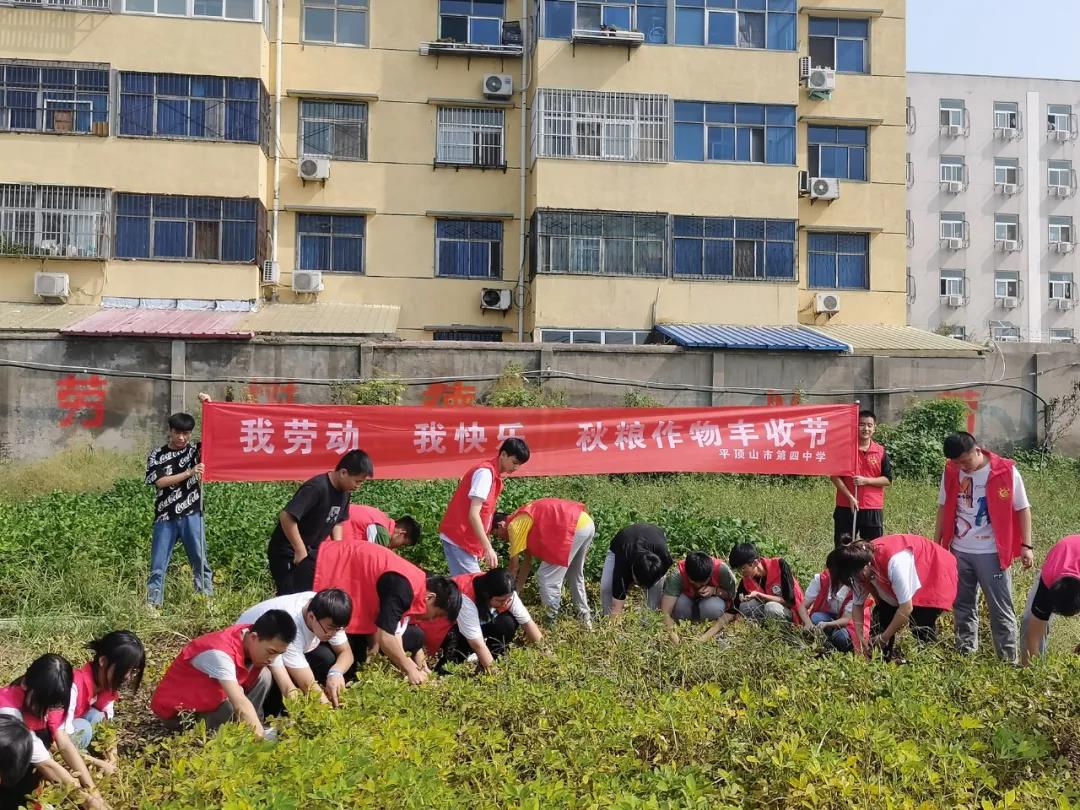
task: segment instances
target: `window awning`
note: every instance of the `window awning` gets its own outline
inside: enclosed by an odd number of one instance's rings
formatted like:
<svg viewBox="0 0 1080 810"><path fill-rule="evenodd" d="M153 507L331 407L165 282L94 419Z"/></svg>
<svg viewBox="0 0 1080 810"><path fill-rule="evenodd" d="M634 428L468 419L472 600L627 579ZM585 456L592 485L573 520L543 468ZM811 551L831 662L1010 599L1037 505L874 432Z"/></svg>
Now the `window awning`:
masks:
<svg viewBox="0 0 1080 810"><path fill-rule="evenodd" d="M731 349L740 350L843 352L850 352L850 345L799 326L750 326L695 324L658 324L655 330L685 348Z"/></svg>
<svg viewBox="0 0 1080 810"><path fill-rule="evenodd" d="M237 326L247 313L237 312L140 309L102 309L87 317L60 329L61 334L79 336L118 337L152 337L189 339L251 339L254 333Z"/></svg>

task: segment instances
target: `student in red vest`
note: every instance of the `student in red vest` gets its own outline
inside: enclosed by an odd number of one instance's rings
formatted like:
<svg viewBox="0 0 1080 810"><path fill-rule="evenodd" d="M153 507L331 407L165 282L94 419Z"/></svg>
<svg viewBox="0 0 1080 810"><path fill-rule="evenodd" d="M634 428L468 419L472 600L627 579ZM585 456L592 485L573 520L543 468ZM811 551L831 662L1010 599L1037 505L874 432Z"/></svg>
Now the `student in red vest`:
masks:
<svg viewBox="0 0 1080 810"><path fill-rule="evenodd" d="M412 517L408 515L393 519L383 511L368 505L352 504L349 508L347 521L343 525L342 539L347 541L353 539L380 544L393 550L417 544L421 540L422 532L420 524Z"/></svg>
<svg viewBox="0 0 1080 810"><path fill-rule="evenodd" d="M860 410L858 417L858 435L857 472L855 476L833 477L832 481L836 489L836 503L833 514L834 526L834 543L839 546L841 535L851 534L853 525L857 536L863 540L872 540L883 535L884 488L891 485L893 474L891 461L884 447L873 440L877 418L872 410Z"/></svg>
<svg viewBox="0 0 1080 810"><path fill-rule="evenodd" d="M267 669L295 638L296 628L291 616L281 610L269 610L252 625L235 625L197 638L188 643L170 665L152 697L150 708L170 730L180 730L182 713L191 713L211 731L235 719L250 726L259 737L272 740L277 736L262 724L262 705L271 684L271 672Z"/></svg>
<svg viewBox="0 0 1080 810"><path fill-rule="evenodd" d="M472 467L462 478L453 495L439 527L440 536L451 576L480 572L479 560L483 560L488 569L498 566L498 559L489 538L498 499L503 487L503 477L514 472L529 460L530 451L523 439L512 437L504 441L496 457Z"/></svg>
<svg viewBox="0 0 1080 810"><path fill-rule="evenodd" d="M958 571L958 589L954 612L957 648L962 653L975 653L978 645L978 594L981 590L986 601L995 649L1001 659L1015 664L1017 660L1017 624L1013 601L1011 565L1019 556L1025 569L1032 567L1034 560L1031 538L1031 512L1023 481L1013 462L979 447L974 436L962 431L948 436L943 443L947 460L939 491L936 541L955 555Z"/></svg>
<svg viewBox="0 0 1080 810"><path fill-rule="evenodd" d="M1045 653L1047 636L1052 618L1055 614L1070 617L1080 614L1080 534L1064 537L1049 551L1029 595L1022 622L1022 664L1027 665L1032 657ZM1075 650L1080 655L1080 645Z"/></svg>
<svg viewBox="0 0 1080 810"><path fill-rule="evenodd" d="M742 576L738 590L739 612L748 619L755 621L779 620L799 624L802 620L800 610L803 600L803 592L788 563L782 558L763 558L752 543L737 543L729 554L729 565Z"/></svg>
<svg viewBox="0 0 1080 810"><path fill-rule="evenodd" d="M424 649L424 633L410 621L445 616L453 620L457 618L461 605L461 593L458 585L448 577L429 576L420 568L381 545L370 543L331 543L325 547L316 562L315 585L317 589L338 588L349 594L353 603L352 617L346 628L346 634L356 660L361 665L370 653L379 650L415 685L423 684L429 676Z"/></svg>
<svg viewBox="0 0 1080 810"><path fill-rule="evenodd" d="M577 615L585 626L591 629L591 615L585 586L584 567L589 549L595 536L595 524L582 503L554 498L546 498L527 503L510 515L495 513L494 536L508 542L510 571L515 577L516 587L519 591L528 579L533 559L539 559L537 578L540 599L549 620L554 621L560 610L563 584L569 575L570 592Z"/></svg>
<svg viewBox="0 0 1080 810"><path fill-rule="evenodd" d="M694 622L708 621L714 623L699 640L709 640L734 618L730 612L737 586L734 573L724 560L712 557L704 552L691 552L668 573L664 581L664 588L660 603L660 610L673 642L678 644L679 638L676 628L676 622L686 620Z"/></svg>
<svg viewBox="0 0 1080 810"><path fill-rule="evenodd" d="M17 810L26 804L28 795L36 786L36 776L32 766L32 758L34 750L34 736L21 720L14 717L0 714L0 810Z"/></svg>
<svg viewBox="0 0 1080 810"><path fill-rule="evenodd" d="M804 627L812 628L822 633L827 648L850 653L855 647L855 623L853 617L853 591L849 586L841 584L834 587L828 568L815 576L806 590L800 612ZM870 614L874 601L872 597L868 597L862 607L862 639L864 648L869 640ZM841 534L841 543L852 541L849 533Z"/></svg>
<svg viewBox="0 0 1080 810"><path fill-rule="evenodd" d="M659 610L662 593L664 576L674 562L668 550L665 531L654 524L640 523L624 527L612 539L602 573L600 586L602 615L616 615L623 612L630 587L636 585L646 590L646 605L653 610Z"/></svg>
<svg viewBox="0 0 1080 810"><path fill-rule="evenodd" d="M881 648L888 658L900 658L895 646L896 634L909 623L914 637L923 642L933 642L937 636L936 624L941 613L951 609L956 596L957 580L956 561L952 555L926 538L915 535L887 535L869 543L860 541L836 548L828 555L826 563L833 585L846 585L853 590L852 615L855 632L852 637L855 649L869 656L873 648ZM871 594L876 597L871 618L871 637L869 645L864 643L865 624L864 607Z"/></svg>

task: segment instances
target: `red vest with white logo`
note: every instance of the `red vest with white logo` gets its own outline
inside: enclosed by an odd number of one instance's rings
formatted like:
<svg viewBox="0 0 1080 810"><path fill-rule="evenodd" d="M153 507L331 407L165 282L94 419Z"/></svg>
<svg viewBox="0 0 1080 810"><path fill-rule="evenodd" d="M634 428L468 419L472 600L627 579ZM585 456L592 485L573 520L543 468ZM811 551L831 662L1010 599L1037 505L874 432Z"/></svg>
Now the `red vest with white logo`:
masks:
<svg viewBox="0 0 1080 810"><path fill-rule="evenodd" d="M494 459L477 465L468 471L462 478L450 502L439 527L439 532L444 535L457 546L479 558L484 553L482 544L475 536L468 518L471 502L469 495L474 473L481 469L489 469L492 474L492 485L488 495L481 508L480 517L485 533L490 533L497 502L503 487L503 482L498 471L498 460Z"/></svg>
<svg viewBox="0 0 1080 810"><path fill-rule="evenodd" d="M348 519L343 526L342 540L357 540L361 542L367 542L367 529L373 525L385 527L388 533L392 535L397 523L384 512L372 506L359 504L354 504L349 507Z"/></svg>
<svg viewBox="0 0 1080 810"><path fill-rule="evenodd" d="M246 662L243 644L244 635L251 625L235 625L197 638L187 644L169 667L154 693L149 707L161 719L173 718L182 711L199 712L213 712L228 698L219 682L194 667L192 660L201 653L213 650L225 653L234 662L238 683L246 690L250 688L261 673L262 667L252 666Z"/></svg>
<svg viewBox="0 0 1080 810"><path fill-rule="evenodd" d="M819 573L819 592L814 602L808 611L811 616L815 613L822 612L832 612L829 604L831 596L831 578L827 569ZM870 596L863 605L863 640L868 642L871 619L871 610L875 601ZM849 593L839 607L838 619L842 616L854 597L853 593L849 588ZM845 628L852 640L853 644L857 642L854 621L850 619Z"/></svg>
<svg viewBox="0 0 1080 810"><path fill-rule="evenodd" d="M896 601L896 596L888 576L889 562L894 555L908 549L913 553L916 569L921 585L912 598L912 606L951 610L956 599L957 587L957 564L954 556L937 544L920 535L886 535L871 542L873 557L871 565L873 587L882 595Z"/></svg>
<svg viewBox="0 0 1080 810"><path fill-rule="evenodd" d="M861 477L876 478L881 476L882 465L885 453L885 447L872 441L867 451L858 450L856 474ZM859 509L868 509L879 510L884 508L884 488L879 486L859 486L857 493L852 477L843 476L842 480L850 492L857 495ZM838 490L836 494L836 506L850 507L850 503Z"/></svg>
<svg viewBox="0 0 1080 810"><path fill-rule="evenodd" d="M557 566L565 567L569 565L570 555L578 521L585 508L584 504L556 498L544 498L525 504L513 513L507 520L508 524L518 517L524 515L531 517L533 522L526 541L526 549L530 555L544 562Z"/></svg>
<svg viewBox="0 0 1080 810"><path fill-rule="evenodd" d="M73 718L83 718L91 707L103 711L107 706L118 698L118 693L107 688L98 693L94 679L93 664L89 662L82 667L74 671L73 683L76 688L76 703Z"/></svg>
<svg viewBox="0 0 1080 810"><path fill-rule="evenodd" d="M686 559L678 561L678 568L682 582L682 594L690 598L698 598L698 589L691 580L686 571ZM717 558L711 558L713 563L712 573L706 585L713 587L715 589L720 589L720 571L724 560Z"/></svg>
<svg viewBox="0 0 1080 810"><path fill-rule="evenodd" d="M1064 537L1050 549L1040 572L1040 579L1047 588L1051 587L1063 577L1072 577L1080 579L1080 534Z"/></svg>
<svg viewBox="0 0 1080 810"><path fill-rule="evenodd" d="M1020 554L1022 539L1019 515L1013 508L1013 475L1014 463L983 449L990 462L990 472L985 487L989 522L993 528L1000 565L1005 570ZM950 548L954 537L960 487L960 468L952 462L947 462L944 475L945 497L943 521L945 534L942 544L946 549Z"/></svg>
<svg viewBox="0 0 1080 810"><path fill-rule="evenodd" d="M16 684L0 688L0 709L13 709L19 713L19 717L27 728L36 734L40 732L47 731L50 735L63 726L65 720L66 708L58 708L48 711L45 717L39 717L28 713L25 707L26 693L25 687Z"/></svg>
<svg viewBox="0 0 1080 810"><path fill-rule="evenodd" d="M763 587L758 581L751 577L743 577L742 584L745 590L749 592L761 592L776 596L782 596L782 576L780 564L780 558L758 558L765 567L766 571L766 580ZM798 612L798 607L803 603L803 592L797 579L792 572L792 579L794 603L791 607L793 622L801 625L801 619Z"/></svg>
<svg viewBox="0 0 1080 810"><path fill-rule="evenodd" d="M376 587L379 577L391 571L405 577L412 589L413 599L403 618L421 615L426 612L427 576L423 570L386 547L374 543L330 542L321 546L317 557L313 589L317 592L329 588L339 588L349 595L353 603L352 618L346 629L349 634L371 634L376 632L380 602Z"/></svg>

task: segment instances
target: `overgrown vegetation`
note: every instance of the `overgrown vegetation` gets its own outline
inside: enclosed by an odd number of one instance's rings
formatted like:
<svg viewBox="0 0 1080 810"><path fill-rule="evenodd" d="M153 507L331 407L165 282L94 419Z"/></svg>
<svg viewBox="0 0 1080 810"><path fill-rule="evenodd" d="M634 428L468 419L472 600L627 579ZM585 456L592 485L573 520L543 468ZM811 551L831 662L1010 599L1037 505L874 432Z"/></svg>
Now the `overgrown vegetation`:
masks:
<svg viewBox="0 0 1080 810"><path fill-rule="evenodd" d="M626 391L623 397L623 405L628 408L656 408L663 407L663 403L649 393L641 391L637 389L631 389Z"/></svg>
<svg viewBox="0 0 1080 810"><path fill-rule="evenodd" d="M513 362L506 364L501 375L480 398L480 404L495 407L567 407L566 392L551 390L526 378L524 366Z"/></svg>
<svg viewBox="0 0 1080 810"><path fill-rule="evenodd" d="M348 405L400 405L407 387L405 383L395 378L383 377L376 377L360 383L335 385L331 390L331 399L335 404Z"/></svg>
<svg viewBox="0 0 1080 810"><path fill-rule="evenodd" d="M939 478L944 467L942 448L944 438L951 433L964 430L968 407L962 399L945 398L913 401L899 422L879 425L875 438L888 449L896 477L914 480L927 480Z"/></svg>

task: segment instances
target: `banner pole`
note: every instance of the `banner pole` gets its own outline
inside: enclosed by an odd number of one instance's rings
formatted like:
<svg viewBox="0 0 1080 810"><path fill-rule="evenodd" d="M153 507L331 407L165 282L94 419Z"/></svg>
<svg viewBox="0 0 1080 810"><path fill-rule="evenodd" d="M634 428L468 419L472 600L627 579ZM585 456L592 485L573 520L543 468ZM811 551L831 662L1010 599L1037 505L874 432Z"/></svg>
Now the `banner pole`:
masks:
<svg viewBox="0 0 1080 810"><path fill-rule="evenodd" d="M856 541L857 535L858 494L859 489L858 485L854 480L858 473L858 455L859 447L858 424L858 417L857 415L856 434L856 476L853 476L854 495L856 502L852 510L852 529L851 534L852 542ZM856 398L855 403L857 411L861 408L861 401Z"/></svg>

